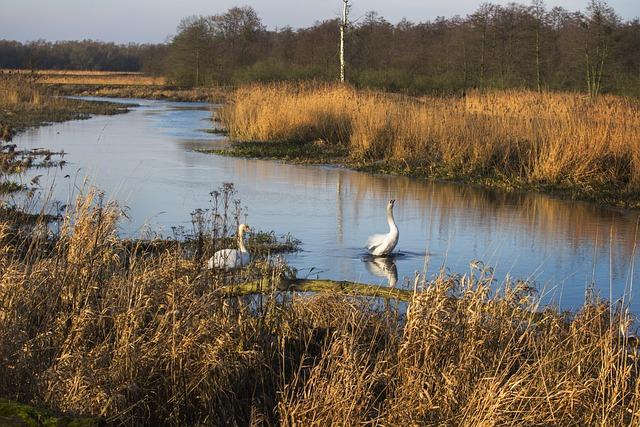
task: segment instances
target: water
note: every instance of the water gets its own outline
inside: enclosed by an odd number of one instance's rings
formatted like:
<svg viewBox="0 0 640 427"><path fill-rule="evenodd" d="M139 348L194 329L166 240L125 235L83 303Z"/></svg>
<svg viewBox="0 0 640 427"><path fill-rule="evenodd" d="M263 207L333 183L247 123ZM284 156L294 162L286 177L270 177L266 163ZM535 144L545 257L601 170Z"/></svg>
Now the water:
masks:
<svg viewBox="0 0 640 427"><path fill-rule="evenodd" d="M55 182L54 197L64 202L85 178L128 207L129 220L122 223L122 234L135 235L149 228L171 236L171 226L190 226L190 211L209 206L209 193L225 182L234 182L244 206L248 207L248 223L256 229L273 230L278 234L290 233L303 242L303 251L286 257L300 272L300 276L359 281L384 285L397 273L398 286L407 286L417 273L435 274L443 265L451 272L466 273L472 260L481 260L494 267L498 284L508 273L511 277L533 280L547 302L552 301L564 308L575 308L584 301L585 288L594 281L602 297L617 299L626 294L634 312L640 312L640 298L632 287L640 286L632 261L637 258L634 242L639 213L579 202L565 201L538 194L507 194L468 186L354 172L335 167L287 165L279 162L229 158L195 152L196 148L214 148L226 144L223 137L202 132L211 126L209 106L205 104L141 100L119 100L141 104L126 115L100 116L87 120L68 122L32 130L15 138L17 145L29 148L42 147L66 152L64 169L39 170L43 189ZM369 234L387 232L384 207L390 198L396 199L395 217L400 229L399 255L391 262L373 261L364 257L363 245Z"/></svg>

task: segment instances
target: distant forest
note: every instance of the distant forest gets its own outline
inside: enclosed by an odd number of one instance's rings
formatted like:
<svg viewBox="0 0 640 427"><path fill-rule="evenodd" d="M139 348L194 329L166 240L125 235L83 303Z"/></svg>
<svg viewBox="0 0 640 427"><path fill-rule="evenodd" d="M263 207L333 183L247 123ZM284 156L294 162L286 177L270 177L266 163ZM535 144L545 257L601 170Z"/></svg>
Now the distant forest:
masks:
<svg viewBox="0 0 640 427"><path fill-rule="evenodd" d="M542 1L535 0L529 5L511 3L505 6L483 3L473 14L416 23L405 19L394 25L373 11L354 18L348 30L346 44L347 80L358 86L416 93L461 91L468 88L498 88L525 87L533 89L584 91L594 94L607 92L640 96L640 20L623 21L605 1L591 0L583 12L571 12L559 7L548 9ZM319 21L311 27L296 29L289 27L267 30L254 8L237 6L219 15L189 17L182 20L170 43L154 45L120 45L90 41L21 43L12 41L0 41L0 68L45 68L138 71L164 75L175 85L200 86L300 79L336 80L338 73L339 19Z"/></svg>
<svg viewBox="0 0 640 427"><path fill-rule="evenodd" d="M38 69L110 71L142 71L145 67L145 63L149 66L156 62L164 62L163 56L168 52L169 46L162 44L130 44L124 45L90 40L50 42L41 40L24 43L8 40L0 40L0 68L21 69Z"/></svg>

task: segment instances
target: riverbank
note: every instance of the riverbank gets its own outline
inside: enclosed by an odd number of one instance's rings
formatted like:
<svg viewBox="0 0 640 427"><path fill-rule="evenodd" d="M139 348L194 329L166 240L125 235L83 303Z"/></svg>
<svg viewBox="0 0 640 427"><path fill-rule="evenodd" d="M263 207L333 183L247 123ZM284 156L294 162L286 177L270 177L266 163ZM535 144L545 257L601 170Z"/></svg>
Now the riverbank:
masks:
<svg viewBox="0 0 640 427"><path fill-rule="evenodd" d="M120 72L72 70L0 70L0 76L12 75L20 78L31 86L37 87L40 91L59 96L110 97L115 98L169 100L173 101L223 103L232 89L226 86L214 87L182 87L173 85L161 76L154 76L136 72Z"/></svg>
<svg viewBox="0 0 640 427"><path fill-rule="evenodd" d="M513 191L519 190L538 191L628 208L640 208L640 104L637 100L608 96L592 99L577 94L537 93L525 91L473 92L461 98L410 97L358 90L348 87L307 84L255 85L238 89L229 98L229 102L217 114L232 139L239 142L234 147L217 153L248 157L275 158L304 163L334 163L361 170L464 182Z"/></svg>
<svg viewBox="0 0 640 427"><path fill-rule="evenodd" d="M44 89L37 84L37 79L29 75L18 73L0 73L0 140L8 141L17 133L32 127L40 126L49 123L88 118L97 114L108 115L126 113L127 105L104 102L75 100L62 98Z"/></svg>
<svg viewBox="0 0 640 427"><path fill-rule="evenodd" d="M199 102L222 103L230 90L224 87L218 88L190 88L161 85L127 85L75 84L52 84L48 86L58 93L65 96L82 96L105 97L167 100L185 102Z"/></svg>
<svg viewBox="0 0 640 427"><path fill-rule="evenodd" d="M282 161L293 164L336 166L345 167L352 170L376 174L391 175L430 180L452 182L511 192L537 192L568 199L577 200L630 209L640 209L640 194L623 192L616 186L607 185L578 187L567 184L552 184L541 182L526 182L515 178L498 175L487 176L475 175L461 176L447 169L429 168L409 164L403 161L385 160L371 161L351 156L348 148L340 144L328 145L311 142L239 142L235 141L229 147L218 149L202 149L197 151L205 153L242 158Z"/></svg>
<svg viewBox="0 0 640 427"><path fill-rule="evenodd" d="M8 143L18 133L33 127L42 126L50 123L89 118L94 115L113 115L128 112L128 105L107 102L85 101L62 98L54 95L37 84L35 77L22 73L12 73L0 73L0 196L29 189L27 185L17 183L14 178L28 169L61 166L65 164L61 154L42 149L25 150ZM0 203L0 215L4 215L8 208ZM36 176L35 181L30 183L36 187L38 183Z"/></svg>

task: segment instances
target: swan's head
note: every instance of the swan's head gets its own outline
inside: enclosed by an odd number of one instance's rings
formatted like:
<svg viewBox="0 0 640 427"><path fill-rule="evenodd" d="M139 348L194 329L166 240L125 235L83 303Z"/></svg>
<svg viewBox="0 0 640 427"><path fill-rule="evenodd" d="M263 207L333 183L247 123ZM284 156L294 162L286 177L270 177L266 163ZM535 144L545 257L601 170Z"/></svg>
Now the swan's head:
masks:
<svg viewBox="0 0 640 427"><path fill-rule="evenodd" d="M394 207L395 199L391 199L390 201L389 199L388 206L386 206L390 209Z"/></svg>
<svg viewBox="0 0 640 427"><path fill-rule="evenodd" d="M240 234L243 234L244 232L251 231L251 227L248 225L243 223L242 225L241 223L238 229L238 233Z"/></svg>

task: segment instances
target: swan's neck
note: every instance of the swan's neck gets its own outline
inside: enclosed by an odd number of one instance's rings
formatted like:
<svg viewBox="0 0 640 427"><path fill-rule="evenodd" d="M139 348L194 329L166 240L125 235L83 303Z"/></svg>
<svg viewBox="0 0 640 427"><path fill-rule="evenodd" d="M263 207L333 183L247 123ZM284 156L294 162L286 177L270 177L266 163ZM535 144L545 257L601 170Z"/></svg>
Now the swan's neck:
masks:
<svg viewBox="0 0 640 427"><path fill-rule="evenodd" d="M242 253L248 252L244 244L244 229L241 228L238 233L238 245L240 252L244 252Z"/></svg>
<svg viewBox="0 0 640 427"><path fill-rule="evenodd" d="M395 222L393 214L393 210L392 207L388 207L387 210L387 219L390 229L390 233L392 234L396 234L398 233L398 229Z"/></svg>

